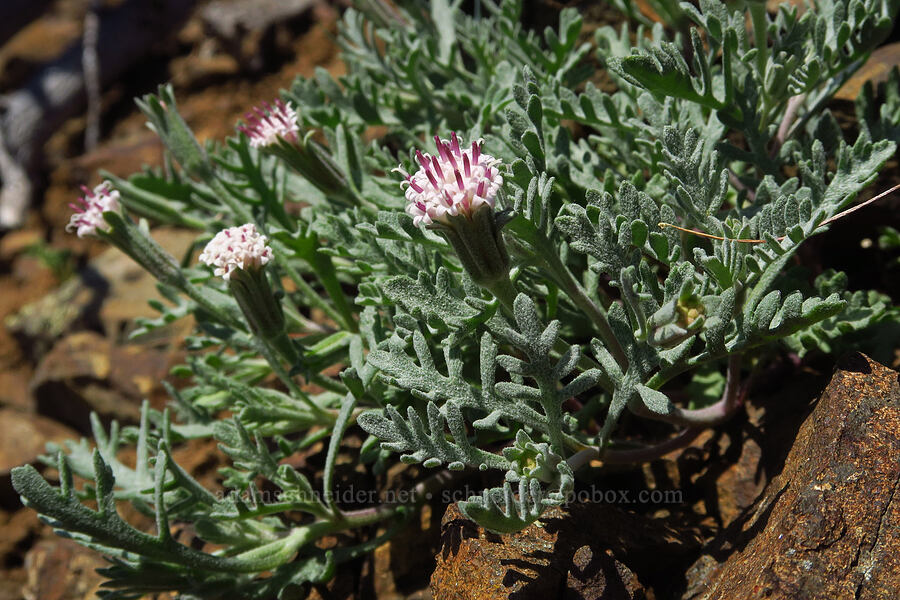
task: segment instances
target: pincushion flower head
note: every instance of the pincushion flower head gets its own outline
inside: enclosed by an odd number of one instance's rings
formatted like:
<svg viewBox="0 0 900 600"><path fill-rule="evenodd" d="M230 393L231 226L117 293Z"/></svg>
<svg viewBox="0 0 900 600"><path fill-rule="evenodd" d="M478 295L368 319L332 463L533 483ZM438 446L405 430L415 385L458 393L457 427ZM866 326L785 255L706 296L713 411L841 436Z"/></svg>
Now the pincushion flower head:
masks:
<svg viewBox="0 0 900 600"><path fill-rule="evenodd" d="M246 224L238 227L232 227L221 231L208 243L199 257L200 261L214 268L214 274L228 281L236 269L247 270L258 269L267 264L272 258L272 250L267 244L267 237L259 233L254 224Z"/></svg>
<svg viewBox="0 0 900 600"><path fill-rule="evenodd" d="M421 167L416 173L409 175L400 166L397 170L406 178L401 184L408 202L406 210L416 225L423 224L442 233L454 249L463 267L476 283L491 289L498 285L509 285L509 261L497 216L494 211L497 196L503 184L499 160L481 152L480 142L475 142L464 150L456 133L451 133L449 141L436 136L437 155L430 155L417 150L416 157Z"/></svg>
<svg viewBox="0 0 900 600"><path fill-rule="evenodd" d="M245 114L246 123L238 126L238 130L247 135L250 146L265 152L276 155L283 160L294 170L326 194L333 200L346 201L350 206L356 203L353 195L348 193L348 181L327 150L308 135L304 137L301 132L299 115L293 106L277 98L272 105L265 102Z"/></svg>
<svg viewBox="0 0 900 600"><path fill-rule="evenodd" d="M290 143L298 142L300 129L298 114L290 103L286 103L280 99L276 99L273 104L265 102L245 114L246 124L237 128L248 136L250 145L255 148L264 148L275 145L279 140L284 140Z"/></svg>
<svg viewBox="0 0 900 600"><path fill-rule="evenodd" d="M79 238L89 235L96 235L97 230L109 231L110 226L103 218L103 213L109 211L120 211L120 193L112 187L109 182L103 182L92 190L85 186L81 188L85 195L79 198L78 204L73 203L69 206L75 211L66 227L67 232L75 230Z"/></svg>
<svg viewBox="0 0 900 600"><path fill-rule="evenodd" d="M472 142L471 147L463 149L460 141L454 131L448 141L436 136L437 156L416 150L416 157L422 168L412 175L405 173L401 167L397 169L406 178L402 184L408 202L406 210L413 218L415 224L449 223L449 219L456 216L471 217L481 207L494 207L496 197L503 183L499 168L500 160L482 153L479 142Z"/></svg>
<svg viewBox="0 0 900 600"><path fill-rule="evenodd" d="M274 347L293 363L297 357L296 351L286 334L284 317L279 299L273 292L263 267L274 258L266 236L259 233L253 223L243 225L222 230L208 243L199 257L200 261L214 268L215 275L220 276L226 281L252 332Z"/></svg>

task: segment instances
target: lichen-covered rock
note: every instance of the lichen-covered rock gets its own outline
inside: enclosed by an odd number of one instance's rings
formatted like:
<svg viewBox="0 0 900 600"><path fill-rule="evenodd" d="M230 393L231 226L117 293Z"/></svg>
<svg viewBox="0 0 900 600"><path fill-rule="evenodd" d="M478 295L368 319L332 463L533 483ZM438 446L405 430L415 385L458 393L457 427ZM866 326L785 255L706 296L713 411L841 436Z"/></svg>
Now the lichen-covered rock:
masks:
<svg viewBox="0 0 900 600"><path fill-rule="evenodd" d="M801 428L781 474L771 481L758 504L707 549L688 574L689 586L685 598L708 600L721 599L789 598L880 599L900 597L900 459L900 384L897 373L857 353L843 361L814 409Z"/></svg>

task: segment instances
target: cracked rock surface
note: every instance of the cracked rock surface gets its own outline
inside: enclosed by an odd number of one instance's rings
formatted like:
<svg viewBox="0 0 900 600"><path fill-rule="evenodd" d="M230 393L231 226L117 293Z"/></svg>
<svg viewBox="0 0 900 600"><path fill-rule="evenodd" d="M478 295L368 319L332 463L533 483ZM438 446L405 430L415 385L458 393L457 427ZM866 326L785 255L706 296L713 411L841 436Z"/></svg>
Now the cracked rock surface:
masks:
<svg viewBox="0 0 900 600"><path fill-rule="evenodd" d="M693 600L779 598L883 599L900 597L900 391L900 374L856 353L842 361L815 408L801 428L781 473L769 483L760 501L710 545L688 573L689 588L684 598Z"/></svg>

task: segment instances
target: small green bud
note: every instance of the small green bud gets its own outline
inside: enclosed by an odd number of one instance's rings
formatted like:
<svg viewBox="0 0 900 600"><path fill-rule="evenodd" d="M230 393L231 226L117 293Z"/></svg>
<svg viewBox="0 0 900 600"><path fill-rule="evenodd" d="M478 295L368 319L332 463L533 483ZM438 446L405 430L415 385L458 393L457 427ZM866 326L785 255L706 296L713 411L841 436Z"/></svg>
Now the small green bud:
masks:
<svg viewBox="0 0 900 600"><path fill-rule="evenodd" d="M690 295L684 298L674 299L664 305L649 318L648 325L650 332L648 341L651 345L664 348L670 348L680 343L700 330L704 322L705 307L696 295Z"/></svg>

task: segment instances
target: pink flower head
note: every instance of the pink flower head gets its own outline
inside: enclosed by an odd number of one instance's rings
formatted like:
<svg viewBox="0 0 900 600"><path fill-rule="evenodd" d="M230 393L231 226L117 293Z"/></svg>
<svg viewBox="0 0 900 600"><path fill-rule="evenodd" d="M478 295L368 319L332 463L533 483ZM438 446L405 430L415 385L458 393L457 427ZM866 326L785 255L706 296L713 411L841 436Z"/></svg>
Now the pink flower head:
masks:
<svg viewBox="0 0 900 600"><path fill-rule="evenodd" d="M254 107L251 112L245 113L246 125L241 125L237 128L248 136L250 145L255 148L271 146L282 139L292 143L298 141L299 131L299 118L297 113L290 103L286 103L279 99L275 99L274 106L264 101L260 107Z"/></svg>
<svg viewBox="0 0 900 600"><path fill-rule="evenodd" d="M110 183L105 181L91 190L85 186L80 186L85 195L80 197L77 204L72 202L69 206L75 211L66 227L67 231L75 230L79 239L88 235L96 235L97 230L107 231L111 228L103 218L103 213L107 211L120 211L120 192L112 188Z"/></svg>
<svg viewBox="0 0 900 600"><path fill-rule="evenodd" d="M405 196L408 202L406 212L412 216L415 224L449 223L448 218L459 215L468 216L482 206L494 207L497 194L504 181L498 167L500 160L481 153L480 142L472 142L471 148L462 149L456 133L451 133L450 141L434 136L438 155L432 156L417 150L415 155L422 168L410 176L401 168L395 169L404 175Z"/></svg>
<svg viewBox="0 0 900 600"><path fill-rule="evenodd" d="M239 227L233 227L220 231L206 246L200 255L199 260L209 266L214 267L214 274L221 277L227 281L233 271L237 268L243 269L260 268L269 262L272 258L272 250L267 244L267 237L258 233L254 224L246 224Z"/></svg>

